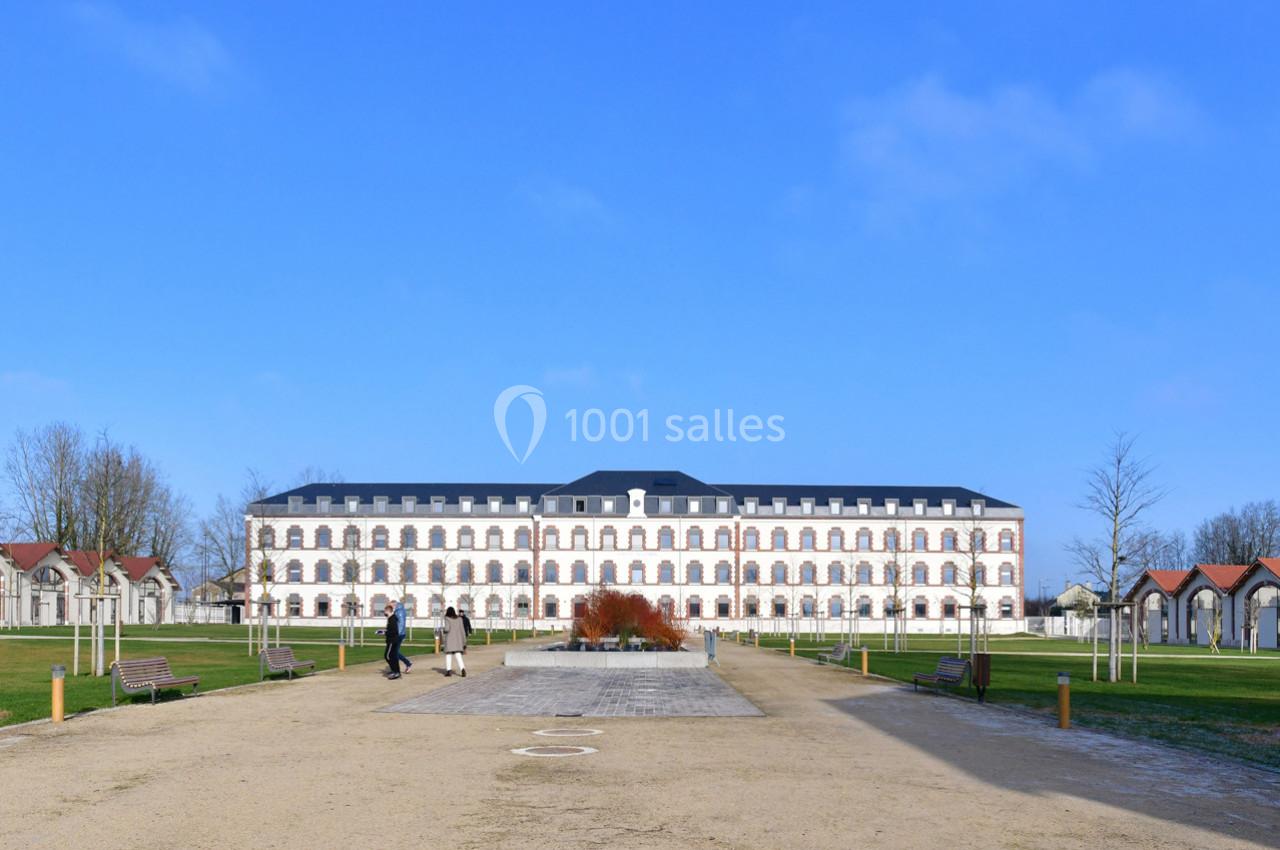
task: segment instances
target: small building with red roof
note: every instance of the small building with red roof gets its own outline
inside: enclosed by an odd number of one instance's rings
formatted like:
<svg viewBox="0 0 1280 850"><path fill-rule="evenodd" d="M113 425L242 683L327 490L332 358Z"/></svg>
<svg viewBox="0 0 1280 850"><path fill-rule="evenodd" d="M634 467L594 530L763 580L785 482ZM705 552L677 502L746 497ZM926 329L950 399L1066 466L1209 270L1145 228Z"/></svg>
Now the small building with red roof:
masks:
<svg viewBox="0 0 1280 850"><path fill-rule="evenodd" d="M1232 602L1231 589L1248 569L1250 565L1196 564L1182 579L1172 593L1173 609L1171 618L1170 642L1203 645L1209 645L1219 614L1221 627L1220 646L1237 646L1240 638L1240 622Z"/></svg>
<svg viewBox="0 0 1280 850"><path fill-rule="evenodd" d="M1125 601L1136 602L1139 608L1139 628L1144 629L1149 642L1162 643L1172 642L1173 629L1170 624L1176 618L1172 602L1174 593L1190 571L1173 569L1148 569L1139 575L1132 588L1124 597Z"/></svg>
<svg viewBox="0 0 1280 850"><path fill-rule="evenodd" d="M1229 590L1233 607L1234 621L1240 624L1241 645L1264 649L1280 649L1280 558L1264 558L1256 561L1243 572Z"/></svg>
<svg viewBox="0 0 1280 850"><path fill-rule="evenodd" d="M56 544L47 542L0 543L0 623L7 625L58 625L77 622L89 623L91 607L83 598L98 592L100 568L105 582L104 592L109 597L103 614L109 623L117 617L116 605L120 605L119 616L125 624L165 622L173 620L175 599L180 586L167 567L152 557L121 557L111 553L77 550L61 550Z"/></svg>

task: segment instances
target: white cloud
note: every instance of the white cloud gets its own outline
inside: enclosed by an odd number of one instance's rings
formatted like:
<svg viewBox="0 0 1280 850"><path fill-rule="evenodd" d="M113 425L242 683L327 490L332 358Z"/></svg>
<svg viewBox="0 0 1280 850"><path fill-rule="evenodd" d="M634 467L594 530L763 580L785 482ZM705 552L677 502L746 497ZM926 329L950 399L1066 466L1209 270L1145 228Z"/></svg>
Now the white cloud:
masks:
<svg viewBox="0 0 1280 850"><path fill-rule="evenodd" d="M586 221L603 222L609 220L609 213L605 205L595 193L586 188L547 178L528 181L521 188L520 195L545 217L559 223L574 221Z"/></svg>
<svg viewBox="0 0 1280 850"><path fill-rule="evenodd" d="M1167 140L1195 131L1201 117L1193 104L1160 79L1128 69L1117 69L1095 76L1066 96L1059 97L1030 85L1008 85L977 93L960 92L938 77L921 77L877 96L857 99L846 108L842 159L868 207L905 212L920 204L987 197L1015 186L1048 169L1086 172L1115 146L1138 141Z"/></svg>
<svg viewBox="0 0 1280 850"><path fill-rule="evenodd" d="M139 69L156 75L195 92L206 92L214 89L232 72L231 56L220 40L206 28L188 18L160 24L131 18L115 6L101 3L79 2L71 6L71 16L87 34L101 47L120 56Z"/></svg>

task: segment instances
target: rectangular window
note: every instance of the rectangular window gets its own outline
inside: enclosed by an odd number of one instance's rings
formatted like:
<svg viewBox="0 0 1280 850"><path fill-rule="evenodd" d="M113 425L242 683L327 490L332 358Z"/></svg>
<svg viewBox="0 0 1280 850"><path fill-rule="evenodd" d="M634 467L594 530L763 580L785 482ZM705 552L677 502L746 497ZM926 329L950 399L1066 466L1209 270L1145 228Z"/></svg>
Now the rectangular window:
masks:
<svg viewBox="0 0 1280 850"><path fill-rule="evenodd" d="M517 565L515 573L516 583L524 584L530 582L530 568L526 565Z"/></svg>
<svg viewBox="0 0 1280 850"><path fill-rule="evenodd" d="M756 515L758 508L758 503L756 499L752 498L750 499L746 499L744 503L744 512L749 515Z"/></svg>
<svg viewBox="0 0 1280 850"><path fill-rule="evenodd" d="M942 569L942 583L946 585L955 585L957 578L957 571L955 565L944 565Z"/></svg>
<svg viewBox="0 0 1280 850"><path fill-rule="evenodd" d="M556 497L547 497L545 500L545 512L550 514L551 513L557 513L558 503Z"/></svg>
<svg viewBox="0 0 1280 850"><path fill-rule="evenodd" d="M349 497L346 501L347 511L350 513L355 513L358 511L360 503L358 497Z"/></svg>
<svg viewBox="0 0 1280 850"><path fill-rule="evenodd" d="M891 499L885 499L885 505L886 513L892 516L897 514L898 504L897 500Z"/></svg>
<svg viewBox="0 0 1280 850"><path fill-rule="evenodd" d="M380 528L374 530L373 537L373 545L375 549L386 549L388 545L388 534L386 530Z"/></svg>
<svg viewBox="0 0 1280 850"><path fill-rule="evenodd" d="M869 515L870 507L869 501L861 498L858 502L858 515L865 516Z"/></svg>
<svg viewBox="0 0 1280 850"><path fill-rule="evenodd" d="M1002 601L1000 604L1000 617L1004 619L1009 619L1013 617L1013 603L1010 601Z"/></svg>
<svg viewBox="0 0 1280 850"><path fill-rule="evenodd" d="M602 499L602 513L607 514L611 514L615 512L614 508L615 500L609 496Z"/></svg>
<svg viewBox="0 0 1280 850"><path fill-rule="evenodd" d="M923 531L915 531L913 534L913 549L916 551L927 551L927 533Z"/></svg>
<svg viewBox="0 0 1280 850"><path fill-rule="evenodd" d="M387 510L388 501L387 497L375 497L374 502L374 506L375 512L385 514Z"/></svg>
<svg viewBox="0 0 1280 850"><path fill-rule="evenodd" d="M758 578L759 572L758 567L754 564L749 564L744 567L743 578L745 583L754 584L758 582Z"/></svg>
<svg viewBox="0 0 1280 850"><path fill-rule="evenodd" d="M445 567L441 562L431 564L429 573L431 582L437 584L443 584L445 580Z"/></svg>
<svg viewBox="0 0 1280 850"><path fill-rule="evenodd" d="M913 607L913 613L916 618L925 618L927 615L927 603L922 600L915 600Z"/></svg>
<svg viewBox="0 0 1280 850"><path fill-rule="evenodd" d="M501 512L502 500L500 497L490 497L488 501L488 508L490 513L497 514Z"/></svg>
<svg viewBox="0 0 1280 850"><path fill-rule="evenodd" d="M730 511L729 499L724 497L717 498L717 513L722 514L728 514Z"/></svg>
<svg viewBox="0 0 1280 850"><path fill-rule="evenodd" d="M319 599L316 603L316 612L318 617L328 617L330 614L330 604L328 599Z"/></svg>
<svg viewBox="0 0 1280 850"><path fill-rule="evenodd" d="M695 514L699 512L700 508L700 500L696 497L690 497L688 500L688 513Z"/></svg>
<svg viewBox="0 0 1280 850"><path fill-rule="evenodd" d="M745 612L745 616L750 617L754 617L758 616L758 602L754 599L748 599L744 604Z"/></svg>
<svg viewBox="0 0 1280 850"><path fill-rule="evenodd" d="M502 548L502 540L501 531L497 529L490 529L488 533L487 545L488 549L499 550Z"/></svg>
<svg viewBox="0 0 1280 850"><path fill-rule="evenodd" d="M801 501L802 515L812 515L814 506L813 500L809 499L805 499Z"/></svg>
<svg viewBox="0 0 1280 850"><path fill-rule="evenodd" d="M617 580L616 565L611 563L607 563L601 566L601 582L607 584L616 584Z"/></svg>
<svg viewBox="0 0 1280 850"><path fill-rule="evenodd" d="M517 499L517 508L518 512L524 514L528 513L530 503L529 498L521 497Z"/></svg>
<svg viewBox="0 0 1280 850"><path fill-rule="evenodd" d="M292 514L300 513L303 506L303 497L291 496L288 501L288 512Z"/></svg>
<svg viewBox="0 0 1280 850"><path fill-rule="evenodd" d="M662 528L659 533L659 548L663 550L669 550L673 548L673 539L674 535L672 530L668 528Z"/></svg>
<svg viewBox="0 0 1280 850"><path fill-rule="evenodd" d="M327 583L331 581L331 569L328 563L322 562L316 565L315 576L316 583Z"/></svg>
<svg viewBox="0 0 1280 850"><path fill-rule="evenodd" d="M317 511L320 513L328 513L331 505L331 498L326 496L317 497Z"/></svg>
<svg viewBox="0 0 1280 850"><path fill-rule="evenodd" d="M298 564L290 564L287 569L287 581L293 583L302 582L302 567Z"/></svg>
<svg viewBox="0 0 1280 850"><path fill-rule="evenodd" d="M458 544L460 549L469 549L473 548L473 533L470 529L464 528L459 531L458 539L459 543Z"/></svg>
<svg viewBox="0 0 1280 850"><path fill-rule="evenodd" d="M786 617L786 604L784 599L775 599L773 605L774 617Z"/></svg>
<svg viewBox="0 0 1280 850"><path fill-rule="evenodd" d="M616 546L616 532L612 529L606 529L602 532L601 541L601 548L605 550L614 550Z"/></svg>
<svg viewBox="0 0 1280 850"><path fill-rule="evenodd" d="M460 499L460 512L464 514L468 514L472 512L473 499L469 497L464 497Z"/></svg>
<svg viewBox="0 0 1280 850"><path fill-rule="evenodd" d="M926 502L923 500L916 500L914 503L914 512L916 516L924 516L926 513Z"/></svg>
<svg viewBox="0 0 1280 850"><path fill-rule="evenodd" d="M293 617L301 617L302 605L301 598L297 596L290 596L288 599L288 616Z"/></svg>
<svg viewBox="0 0 1280 850"><path fill-rule="evenodd" d="M415 512L416 508L416 498L411 496L404 496L401 500L402 513L407 514L411 514Z"/></svg>
<svg viewBox="0 0 1280 850"><path fill-rule="evenodd" d="M954 601L944 601L942 606L943 610L943 616L946 618L956 618L958 607Z"/></svg>
<svg viewBox="0 0 1280 850"><path fill-rule="evenodd" d="M442 498L433 498L431 502L431 509L433 513L440 514L444 512L445 503Z"/></svg>
<svg viewBox="0 0 1280 850"><path fill-rule="evenodd" d="M669 584L674 582L674 567L669 563L664 563L659 566L659 583Z"/></svg>
<svg viewBox="0 0 1280 850"><path fill-rule="evenodd" d="M299 549L303 547L303 537L301 529L296 528L290 528L287 534L287 544L289 549Z"/></svg>
<svg viewBox="0 0 1280 850"><path fill-rule="evenodd" d="M575 529L573 533L573 548L579 550L586 550L588 547L588 537L586 529Z"/></svg>
<svg viewBox="0 0 1280 850"><path fill-rule="evenodd" d="M554 619L558 617L558 605L556 600L544 600L544 616L548 619Z"/></svg>
<svg viewBox="0 0 1280 850"><path fill-rule="evenodd" d="M716 608L717 617L722 618L728 618L730 615L730 602L726 599L721 599L717 601Z"/></svg>
<svg viewBox="0 0 1280 850"><path fill-rule="evenodd" d="M758 549L759 539L758 531L754 529L748 529L744 534L744 549L753 551Z"/></svg>
<svg viewBox="0 0 1280 850"><path fill-rule="evenodd" d="M373 568L373 581L379 583L386 583L388 576L388 569L386 564L382 563L376 563Z"/></svg>
<svg viewBox="0 0 1280 850"><path fill-rule="evenodd" d="M786 506L786 499L777 498L773 500L773 513L779 515L785 514Z"/></svg>
<svg viewBox="0 0 1280 850"><path fill-rule="evenodd" d="M644 584L644 566L637 564L631 566L630 580L632 584Z"/></svg>
<svg viewBox="0 0 1280 850"><path fill-rule="evenodd" d="M669 497L659 497L659 513L666 514L670 514L672 511L672 499Z"/></svg>
<svg viewBox="0 0 1280 850"><path fill-rule="evenodd" d="M732 567L727 563L722 563L717 565L716 570L716 582L722 584L726 584L732 582Z"/></svg>
<svg viewBox="0 0 1280 850"><path fill-rule="evenodd" d="M500 563L492 562L487 567L487 581L494 584L501 583L502 579L502 567Z"/></svg>
<svg viewBox="0 0 1280 850"><path fill-rule="evenodd" d="M697 599L691 599L688 604L689 616L691 618L699 618L702 616L701 609L701 602Z"/></svg>
<svg viewBox="0 0 1280 850"><path fill-rule="evenodd" d="M701 584L703 581L703 569L701 565L694 564L687 567L688 583L693 584Z"/></svg>
<svg viewBox="0 0 1280 850"><path fill-rule="evenodd" d="M842 512L842 500L840 499L834 498L829 500L829 510L832 515L839 516Z"/></svg>
<svg viewBox="0 0 1280 850"><path fill-rule="evenodd" d="M553 528L548 528L544 536L544 550L558 550L558 534L557 530Z"/></svg>
<svg viewBox="0 0 1280 850"><path fill-rule="evenodd" d="M527 528L519 528L516 532L516 549L530 549L530 530Z"/></svg>
<svg viewBox="0 0 1280 850"><path fill-rule="evenodd" d="M730 533L728 529L721 529L717 531L716 540L716 549L728 549L732 548L731 537Z"/></svg>
<svg viewBox="0 0 1280 850"><path fill-rule="evenodd" d="M639 529L636 529L631 532L630 548L634 550L642 550L644 547L644 535L643 531Z"/></svg>

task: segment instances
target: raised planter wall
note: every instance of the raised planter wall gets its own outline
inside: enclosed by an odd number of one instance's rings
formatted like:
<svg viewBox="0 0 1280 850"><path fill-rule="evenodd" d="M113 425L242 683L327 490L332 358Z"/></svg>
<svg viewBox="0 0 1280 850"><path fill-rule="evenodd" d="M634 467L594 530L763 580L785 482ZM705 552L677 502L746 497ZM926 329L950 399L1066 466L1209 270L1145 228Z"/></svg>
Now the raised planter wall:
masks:
<svg viewBox="0 0 1280 850"><path fill-rule="evenodd" d="M598 652L514 650L506 652L504 664L509 667L546 667L592 669L681 669L704 668L708 665L707 653L700 651L664 652Z"/></svg>

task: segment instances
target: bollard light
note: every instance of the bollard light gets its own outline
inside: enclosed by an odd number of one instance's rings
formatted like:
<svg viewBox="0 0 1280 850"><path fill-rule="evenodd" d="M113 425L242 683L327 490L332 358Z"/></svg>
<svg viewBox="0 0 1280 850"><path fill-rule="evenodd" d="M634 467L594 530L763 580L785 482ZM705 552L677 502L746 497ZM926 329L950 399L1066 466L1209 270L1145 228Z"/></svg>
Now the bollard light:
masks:
<svg viewBox="0 0 1280 850"><path fill-rule="evenodd" d="M1070 678L1069 672L1058 672L1057 680L1058 686L1058 729L1070 729L1070 698L1069 694Z"/></svg>
<svg viewBox="0 0 1280 850"><path fill-rule="evenodd" d="M346 646L342 642L338 646L338 671L345 671L345 652Z"/></svg>
<svg viewBox="0 0 1280 850"><path fill-rule="evenodd" d="M789 647L790 655L793 656L795 655L795 641L794 637L789 639Z"/></svg>
<svg viewBox="0 0 1280 850"><path fill-rule="evenodd" d="M61 723L64 719L64 701L65 665L52 665L51 670L51 718L53 723Z"/></svg>
<svg viewBox="0 0 1280 850"><path fill-rule="evenodd" d="M869 652L867 646L863 645L861 648L861 672L864 677L869 675Z"/></svg>

